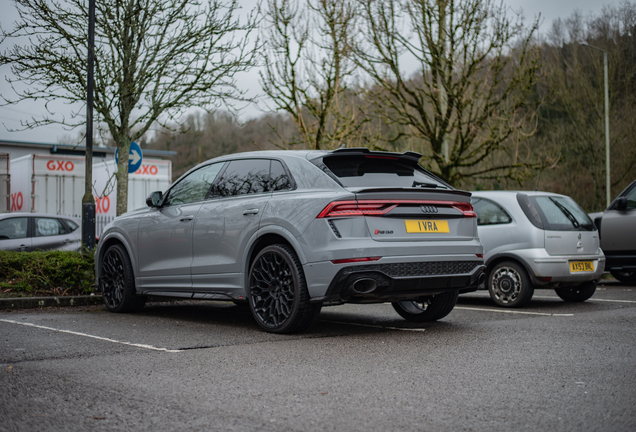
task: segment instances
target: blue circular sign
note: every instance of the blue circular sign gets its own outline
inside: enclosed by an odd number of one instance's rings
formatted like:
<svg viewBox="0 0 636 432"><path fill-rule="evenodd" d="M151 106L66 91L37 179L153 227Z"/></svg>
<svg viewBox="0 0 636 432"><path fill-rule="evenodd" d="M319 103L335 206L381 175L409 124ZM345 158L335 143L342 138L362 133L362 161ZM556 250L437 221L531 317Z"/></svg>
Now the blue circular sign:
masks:
<svg viewBox="0 0 636 432"><path fill-rule="evenodd" d="M128 173L133 173L138 170L141 166L142 161L143 157L142 155L142 151L140 147L136 142L132 142L130 147L129 154L128 169ZM115 154L116 164L118 164L118 148Z"/></svg>

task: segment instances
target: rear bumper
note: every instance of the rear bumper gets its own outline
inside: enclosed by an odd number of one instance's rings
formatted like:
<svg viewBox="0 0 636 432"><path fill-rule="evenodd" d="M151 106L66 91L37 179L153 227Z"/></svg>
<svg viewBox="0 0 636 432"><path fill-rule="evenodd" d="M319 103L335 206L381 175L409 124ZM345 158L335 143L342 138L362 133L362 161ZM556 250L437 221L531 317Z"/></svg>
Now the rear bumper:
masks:
<svg viewBox="0 0 636 432"><path fill-rule="evenodd" d="M312 263L307 280L312 280L311 275L318 273L327 274L336 267L337 271L331 278L324 293L312 296L311 302L324 304L361 303L375 303L410 299L452 291L466 292L475 290L484 277L485 266L482 261L473 256L439 256L431 257L426 261L419 257L394 257L363 265L337 266L331 263Z"/></svg>
<svg viewBox="0 0 636 432"><path fill-rule="evenodd" d="M538 286L557 283L580 283L599 279L603 274L605 267L605 257L603 254L581 255L572 255L554 256L547 254L546 249L528 249L516 252L523 259L531 271L529 276L532 278L533 284ZM594 267L594 271L582 272L574 272L570 270L570 262L580 262L582 261L591 261ZM549 281L545 279L550 277Z"/></svg>
<svg viewBox="0 0 636 432"><path fill-rule="evenodd" d="M606 253L605 271L636 271L636 251L631 251L627 253L616 254Z"/></svg>

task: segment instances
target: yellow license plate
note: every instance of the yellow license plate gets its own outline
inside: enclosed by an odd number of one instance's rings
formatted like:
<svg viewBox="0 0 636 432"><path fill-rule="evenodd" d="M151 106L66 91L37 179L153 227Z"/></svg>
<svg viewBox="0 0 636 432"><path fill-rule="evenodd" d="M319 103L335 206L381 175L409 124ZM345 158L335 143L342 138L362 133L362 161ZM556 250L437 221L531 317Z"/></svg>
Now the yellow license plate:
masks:
<svg viewBox="0 0 636 432"><path fill-rule="evenodd" d="M447 220L405 220L405 224L407 233L449 233L449 226Z"/></svg>
<svg viewBox="0 0 636 432"><path fill-rule="evenodd" d="M569 262L570 266L571 272L593 272L594 270L594 266L592 261L583 261L579 262Z"/></svg>

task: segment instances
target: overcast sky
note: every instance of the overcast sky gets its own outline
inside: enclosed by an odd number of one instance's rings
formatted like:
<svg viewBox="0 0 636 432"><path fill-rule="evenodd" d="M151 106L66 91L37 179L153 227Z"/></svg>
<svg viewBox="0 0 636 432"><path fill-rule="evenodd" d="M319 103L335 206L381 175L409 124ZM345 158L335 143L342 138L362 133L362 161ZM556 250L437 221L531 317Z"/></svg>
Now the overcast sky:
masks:
<svg viewBox="0 0 636 432"><path fill-rule="evenodd" d="M599 12L605 4L618 4L618 1L604 0L503 0L504 4L516 12L523 11L527 24L540 14L542 23L540 32L546 32L554 19L569 17L577 8L585 15ZM19 128L21 119L27 119L32 115L36 115L42 111L42 107L32 102L25 102L16 106L0 107L0 140L8 140L57 143L59 138L70 135L74 136L78 133L64 131L62 126L47 126L20 132L10 132L6 129ZM11 29L14 21L17 17L13 0L0 0L0 23L5 30ZM241 78L241 82L246 82L249 86L250 93L254 95L260 92L257 73L250 73L246 80ZM5 74L9 72L7 67L1 67L0 72L3 78L0 82L0 92L6 96L11 96L12 92L4 80ZM246 107L242 118L246 119L258 116L261 112L255 107ZM247 0L242 2L246 7L254 3L254 0ZM9 45L3 44L0 49L4 50Z"/></svg>

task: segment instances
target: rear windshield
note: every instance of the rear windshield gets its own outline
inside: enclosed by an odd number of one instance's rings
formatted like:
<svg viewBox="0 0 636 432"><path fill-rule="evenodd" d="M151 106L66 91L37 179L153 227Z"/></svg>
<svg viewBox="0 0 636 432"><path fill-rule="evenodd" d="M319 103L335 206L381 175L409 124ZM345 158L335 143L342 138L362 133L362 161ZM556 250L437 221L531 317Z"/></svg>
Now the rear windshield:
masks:
<svg viewBox="0 0 636 432"><path fill-rule="evenodd" d="M531 222L536 226L547 230L564 231L593 231L595 227L585 211L581 209L575 201L568 197L552 196L530 196L523 194L518 194L517 198L522 208Z"/></svg>
<svg viewBox="0 0 636 432"><path fill-rule="evenodd" d="M322 158L322 162L344 187L386 187L400 188L427 187L448 189L452 188L425 170L417 164L399 160L395 158L372 155L358 156L347 156L340 155ZM319 165L320 159L312 161Z"/></svg>

